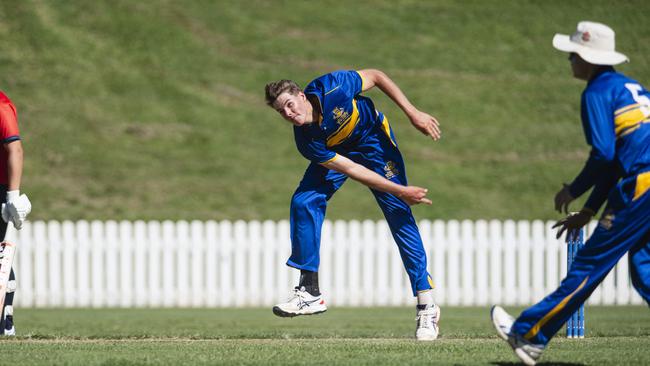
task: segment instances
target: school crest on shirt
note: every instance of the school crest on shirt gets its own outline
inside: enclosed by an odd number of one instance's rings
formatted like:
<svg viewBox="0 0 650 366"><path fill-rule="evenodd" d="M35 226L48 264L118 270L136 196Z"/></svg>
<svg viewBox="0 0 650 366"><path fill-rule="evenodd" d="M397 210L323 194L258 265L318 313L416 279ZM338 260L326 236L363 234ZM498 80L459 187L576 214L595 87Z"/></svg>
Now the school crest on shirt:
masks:
<svg viewBox="0 0 650 366"><path fill-rule="evenodd" d="M343 109L344 108L336 107L332 112L334 121L339 125L340 125L344 122L349 118L350 114Z"/></svg>
<svg viewBox="0 0 650 366"><path fill-rule="evenodd" d="M385 173L385 178L390 179L398 175L399 175L399 171L396 167L394 162L392 161L388 161L384 167L383 169Z"/></svg>

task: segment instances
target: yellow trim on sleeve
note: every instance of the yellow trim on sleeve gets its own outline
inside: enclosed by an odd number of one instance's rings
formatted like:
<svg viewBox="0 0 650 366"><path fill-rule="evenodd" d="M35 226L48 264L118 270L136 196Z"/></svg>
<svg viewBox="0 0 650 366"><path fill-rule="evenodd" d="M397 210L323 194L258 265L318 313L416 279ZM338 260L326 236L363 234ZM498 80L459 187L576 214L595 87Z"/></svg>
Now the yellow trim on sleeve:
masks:
<svg viewBox="0 0 650 366"><path fill-rule="evenodd" d="M327 147L331 147L339 144L351 135L359 120L359 112L357 106L356 100L353 99L352 107L352 114L341 125L334 133L327 138Z"/></svg>
<svg viewBox="0 0 650 366"><path fill-rule="evenodd" d="M365 89L364 89L366 84L366 80L364 78L358 70L355 70L361 79L362 83L361 88L362 93Z"/></svg>
<svg viewBox="0 0 650 366"><path fill-rule="evenodd" d="M646 172L638 175L636 181L635 193L634 194L633 201L639 198L644 194L650 189L650 172Z"/></svg>
<svg viewBox="0 0 650 366"><path fill-rule="evenodd" d="M617 136L622 132L627 129L634 127L648 117L643 114L640 108L635 108L620 114L615 117L615 132Z"/></svg>
<svg viewBox="0 0 650 366"><path fill-rule="evenodd" d="M573 296L585 286L589 278L588 276L578 287L578 288L566 297L547 314L527 332L524 336L525 339L529 340L536 336L543 326L554 316L561 311Z"/></svg>
<svg viewBox="0 0 650 366"><path fill-rule="evenodd" d="M635 131L639 128L640 128L640 124L637 124L637 125L627 129L623 130L617 137L618 138L623 137L630 134L631 133Z"/></svg>
<svg viewBox="0 0 650 366"><path fill-rule="evenodd" d="M636 104L633 104L620 108L614 112L614 115L616 115L620 114L629 110L640 106L640 104L638 103L634 103Z"/></svg>
<svg viewBox="0 0 650 366"><path fill-rule="evenodd" d="M334 153L336 154L330 159L324 162L320 163L321 165L324 164L331 162L338 158L339 154L338 153Z"/></svg>

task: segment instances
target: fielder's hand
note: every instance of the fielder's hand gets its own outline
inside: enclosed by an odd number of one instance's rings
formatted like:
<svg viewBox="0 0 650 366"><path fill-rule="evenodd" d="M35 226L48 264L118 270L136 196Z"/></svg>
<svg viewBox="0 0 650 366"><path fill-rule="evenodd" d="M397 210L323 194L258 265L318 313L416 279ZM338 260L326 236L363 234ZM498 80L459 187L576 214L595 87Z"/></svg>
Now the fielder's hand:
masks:
<svg viewBox="0 0 650 366"><path fill-rule="evenodd" d="M567 216L556 223L552 228L559 228L555 239L559 239L563 233L567 230L571 231L572 230L581 228L590 222L593 216L592 212L588 210L582 210L579 212L575 212L571 213Z"/></svg>
<svg viewBox="0 0 650 366"><path fill-rule="evenodd" d="M31 211L31 203L25 194L20 195L18 190L16 190L7 192L7 196L6 203L2 204L1 212L3 220L7 222L11 221L16 229L20 230L27 216Z"/></svg>
<svg viewBox="0 0 650 366"><path fill-rule="evenodd" d="M432 201L425 197L428 191L428 190L424 188L413 186L406 186L403 191L398 197L404 201L410 206L422 203L430 205L432 204Z"/></svg>
<svg viewBox="0 0 650 366"><path fill-rule="evenodd" d="M554 199L555 207L556 211L563 213L568 214L568 207L571 202L575 199L570 193L567 184L564 184L562 189L556 194Z"/></svg>
<svg viewBox="0 0 650 366"><path fill-rule="evenodd" d="M410 120L414 127L424 134L430 136L433 140L437 140L441 137L441 132L439 126L439 122L432 116L426 113L420 111L416 111L416 112L409 116Z"/></svg>

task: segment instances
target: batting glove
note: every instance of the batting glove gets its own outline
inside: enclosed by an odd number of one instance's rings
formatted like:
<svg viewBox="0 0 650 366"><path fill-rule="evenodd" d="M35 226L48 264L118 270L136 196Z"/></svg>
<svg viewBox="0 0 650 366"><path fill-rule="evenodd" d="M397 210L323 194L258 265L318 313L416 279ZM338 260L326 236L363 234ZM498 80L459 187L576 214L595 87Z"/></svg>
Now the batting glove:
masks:
<svg viewBox="0 0 650 366"><path fill-rule="evenodd" d="M20 195L19 190L7 191L6 202L2 204L1 212L3 220L7 222L11 221L16 229L20 230L27 216L31 211L31 203L25 194Z"/></svg>

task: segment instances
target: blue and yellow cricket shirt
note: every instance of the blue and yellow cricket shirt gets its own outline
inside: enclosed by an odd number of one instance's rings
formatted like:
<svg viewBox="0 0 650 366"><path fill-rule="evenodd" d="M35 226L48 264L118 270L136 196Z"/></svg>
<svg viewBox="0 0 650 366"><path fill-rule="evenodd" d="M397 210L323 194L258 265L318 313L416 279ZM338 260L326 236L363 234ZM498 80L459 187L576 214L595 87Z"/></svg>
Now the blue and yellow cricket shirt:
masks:
<svg viewBox="0 0 650 366"><path fill-rule="evenodd" d="M383 122L384 118L382 114L377 112L371 99L360 95L363 87L363 79L357 71L336 71L319 77L308 84L304 90L304 94L316 96L320 104L321 120L307 125L299 126L294 126L294 135L297 148L304 157L315 163L323 163L333 160L338 152L343 152L353 147L355 143L361 140L370 133L376 124Z"/></svg>
<svg viewBox="0 0 650 366"><path fill-rule="evenodd" d="M585 206L597 211L606 199L608 191L619 178L631 176L650 170L650 94L642 85L611 68L607 68L589 81L581 99L581 116L583 128L587 142L592 148L589 158L584 168L568 188L573 197L578 197L595 185L595 187Z"/></svg>

